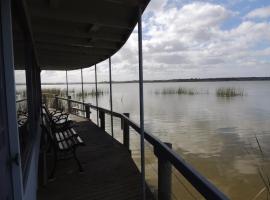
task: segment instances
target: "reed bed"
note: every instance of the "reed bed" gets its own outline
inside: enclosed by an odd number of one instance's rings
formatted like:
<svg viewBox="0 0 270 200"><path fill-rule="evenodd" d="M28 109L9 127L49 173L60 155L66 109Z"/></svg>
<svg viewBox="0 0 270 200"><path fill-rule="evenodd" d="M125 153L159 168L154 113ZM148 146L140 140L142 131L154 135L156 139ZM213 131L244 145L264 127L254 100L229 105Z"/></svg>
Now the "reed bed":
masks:
<svg viewBox="0 0 270 200"><path fill-rule="evenodd" d="M16 91L16 96L18 97L19 96L21 98L26 98L27 95L26 90L21 89Z"/></svg>
<svg viewBox="0 0 270 200"><path fill-rule="evenodd" d="M221 97L228 97L243 96L245 95L244 90L245 89L235 88L230 87L224 88L226 87L220 87L222 88L217 88L216 92L216 96Z"/></svg>
<svg viewBox="0 0 270 200"><path fill-rule="evenodd" d="M199 90L192 88L188 88L181 87L177 88L165 88L162 90L156 90L154 93L158 95L191 95L204 94L208 94L208 90L206 91Z"/></svg>
<svg viewBox="0 0 270 200"><path fill-rule="evenodd" d="M96 96L101 96L109 93L109 92L108 90L98 89L97 91L94 89L90 90L92 91L84 91L84 95L85 97L88 96L94 96L98 95ZM79 92L77 93L76 94L77 97L82 97L82 92Z"/></svg>
<svg viewBox="0 0 270 200"><path fill-rule="evenodd" d="M65 96L66 94L66 90L62 90L57 88L45 88L43 89L42 90L42 94L44 94L50 96L54 96L56 95L61 96Z"/></svg>

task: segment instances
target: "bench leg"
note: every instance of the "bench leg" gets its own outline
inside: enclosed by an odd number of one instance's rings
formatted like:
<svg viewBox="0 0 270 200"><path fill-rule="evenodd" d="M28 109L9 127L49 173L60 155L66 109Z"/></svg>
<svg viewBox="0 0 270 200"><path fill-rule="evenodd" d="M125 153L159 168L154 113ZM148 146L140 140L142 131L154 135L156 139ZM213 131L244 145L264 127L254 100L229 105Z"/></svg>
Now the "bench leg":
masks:
<svg viewBox="0 0 270 200"><path fill-rule="evenodd" d="M53 150L54 152L54 162L53 166L49 179L53 179L54 177L54 175L56 168L58 158L57 157L57 153L55 149Z"/></svg>
<svg viewBox="0 0 270 200"><path fill-rule="evenodd" d="M78 165L80 173L81 172L83 172L84 171L80 162L77 156L76 152L76 148L73 149L73 154L76 161Z"/></svg>

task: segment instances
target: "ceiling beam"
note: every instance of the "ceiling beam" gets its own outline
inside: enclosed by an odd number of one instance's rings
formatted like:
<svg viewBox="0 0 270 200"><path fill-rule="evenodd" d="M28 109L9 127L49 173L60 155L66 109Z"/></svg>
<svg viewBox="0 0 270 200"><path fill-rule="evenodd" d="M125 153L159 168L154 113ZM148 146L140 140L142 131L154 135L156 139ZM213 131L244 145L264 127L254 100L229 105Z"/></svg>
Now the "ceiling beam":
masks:
<svg viewBox="0 0 270 200"><path fill-rule="evenodd" d="M37 51L42 50L54 51L58 51L70 53L77 53L98 55L102 55L111 54L113 51L109 49L99 48L90 48L77 46L59 45L55 44L37 43L36 45ZM23 42L17 42L15 43L14 44L14 49L20 51L24 52L24 46Z"/></svg>
<svg viewBox="0 0 270 200"><path fill-rule="evenodd" d="M104 31L100 30L96 31L89 31L89 27L88 29L87 26L90 27L90 25L82 24L75 24L63 23L56 21L48 21L44 20L32 19L33 32L39 34L48 34L55 35L72 37L85 38L101 39L111 41L120 41L124 39L122 34L121 36L121 31L117 31L118 29L114 31L110 29ZM19 27L15 26L14 29L17 33L20 31Z"/></svg>
<svg viewBox="0 0 270 200"><path fill-rule="evenodd" d="M89 55L76 53L72 53L66 52L56 51L40 50L38 53L38 57L43 58L41 57L51 58L55 58L65 60L82 60L82 61L97 60L99 58L105 57L108 55Z"/></svg>
<svg viewBox="0 0 270 200"><path fill-rule="evenodd" d="M115 49L119 48L120 44L120 43L113 42L107 41L95 41L79 38L62 37L58 37L52 36L53 37L39 36L35 36L35 43L38 44L49 44L60 45L72 46L84 47L91 48L110 49L112 50ZM24 42L24 38L20 38L20 36L16 36L14 40L14 41L23 43Z"/></svg>
<svg viewBox="0 0 270 200"><path fill-rule="evenodd" d="M36 18L36 17L48 19L53 20L66 21L78 23L85 23L92 24L100 26L104 26L123 29L127 29L132 30L133 26L130 22L130 13L132 13L133 9L124 9L119 6L109 7L108 5L100 6L101 3L95 4L88 0L89 3L80 5L76 0L75 4L73 0L68 6L68 2L64 1L57 9L53 9L49 6L40 4L40 1L36 1L39 3L33 3L33 2L29 5L32 18ZM84 6L84 10L81 10L81 6Z"/></svg>

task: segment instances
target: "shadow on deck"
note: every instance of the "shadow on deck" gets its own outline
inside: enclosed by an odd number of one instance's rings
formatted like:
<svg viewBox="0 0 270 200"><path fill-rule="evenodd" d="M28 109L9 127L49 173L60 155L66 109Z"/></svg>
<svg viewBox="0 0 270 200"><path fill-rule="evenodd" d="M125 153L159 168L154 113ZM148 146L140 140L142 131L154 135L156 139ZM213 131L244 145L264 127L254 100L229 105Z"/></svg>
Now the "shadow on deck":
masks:
<svg viewBox="0 0 270 200"><path fill-rule="evenodd" d="M84 168L84 172L80 173L74 159L59 161L57 167L55 175L56 179L50 182L45 186L39 188L38 193L38 200L84 200L109 199L111 200L132 199L136 200L141 199L141 185L140 173L130 155L127 149L98 127L91 121L80 120L82 121L77 121L78 127L75 128L82 138L86 145L78 148L78 156ZM153 199L152 194L147 190L146 195L147 199ZM49 171L50 169L52 158L48 158Z"/></svg>

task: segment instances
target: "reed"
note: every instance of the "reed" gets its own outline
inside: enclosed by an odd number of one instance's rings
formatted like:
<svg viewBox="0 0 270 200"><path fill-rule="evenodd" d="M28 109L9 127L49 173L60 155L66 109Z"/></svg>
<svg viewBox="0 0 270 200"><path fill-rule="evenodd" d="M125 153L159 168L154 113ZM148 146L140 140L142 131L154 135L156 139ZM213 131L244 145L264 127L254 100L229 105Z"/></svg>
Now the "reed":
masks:
<svg viewBox="0 0 270 200"><path fill-rule="evenodd" d="M62 96L66 95L66 90L62 90L57 88L46 88L42 89L42 94L45 94L49 96L56 96L54 95Z"/></svg>
<svg viewBox="0 0 270 200"><path fill-rule="evenodd" d="M22 89L20 90L16 90L16 96L20 96L20 98L26 98L27 95L26 90Z"/></svg>
<svg viewBox="0 0 270 200"><path fill-rule="evenodd" d="M93 89L89 91L84 91L84 95L85 97L88 96L97 96L95 95L99 96L104 95L109 93L109 92L108 90L98 89L97 91L94 89ZM79 92L77 93L76 94L77 97L82 97L82 92Z"/></svg>
<svg viewBox="0 0 270 200"><path fill-rule="evenodd" d="M208 91L200 91L193 88L188 88L181 87L177 88L165 88L162 90L157 90L156 89L155 94L160 95L191 95L204 94L208 94Z"/></svg>
<svg viewBox="0 0 270 200"><path fill-rule="evenodd" d="M230 87L224 88L226 87L220 87L222 88L218 88L216 91L216 96L221 97L231 97L240 96L244 96L244 89L234 88Z"/></svg>

